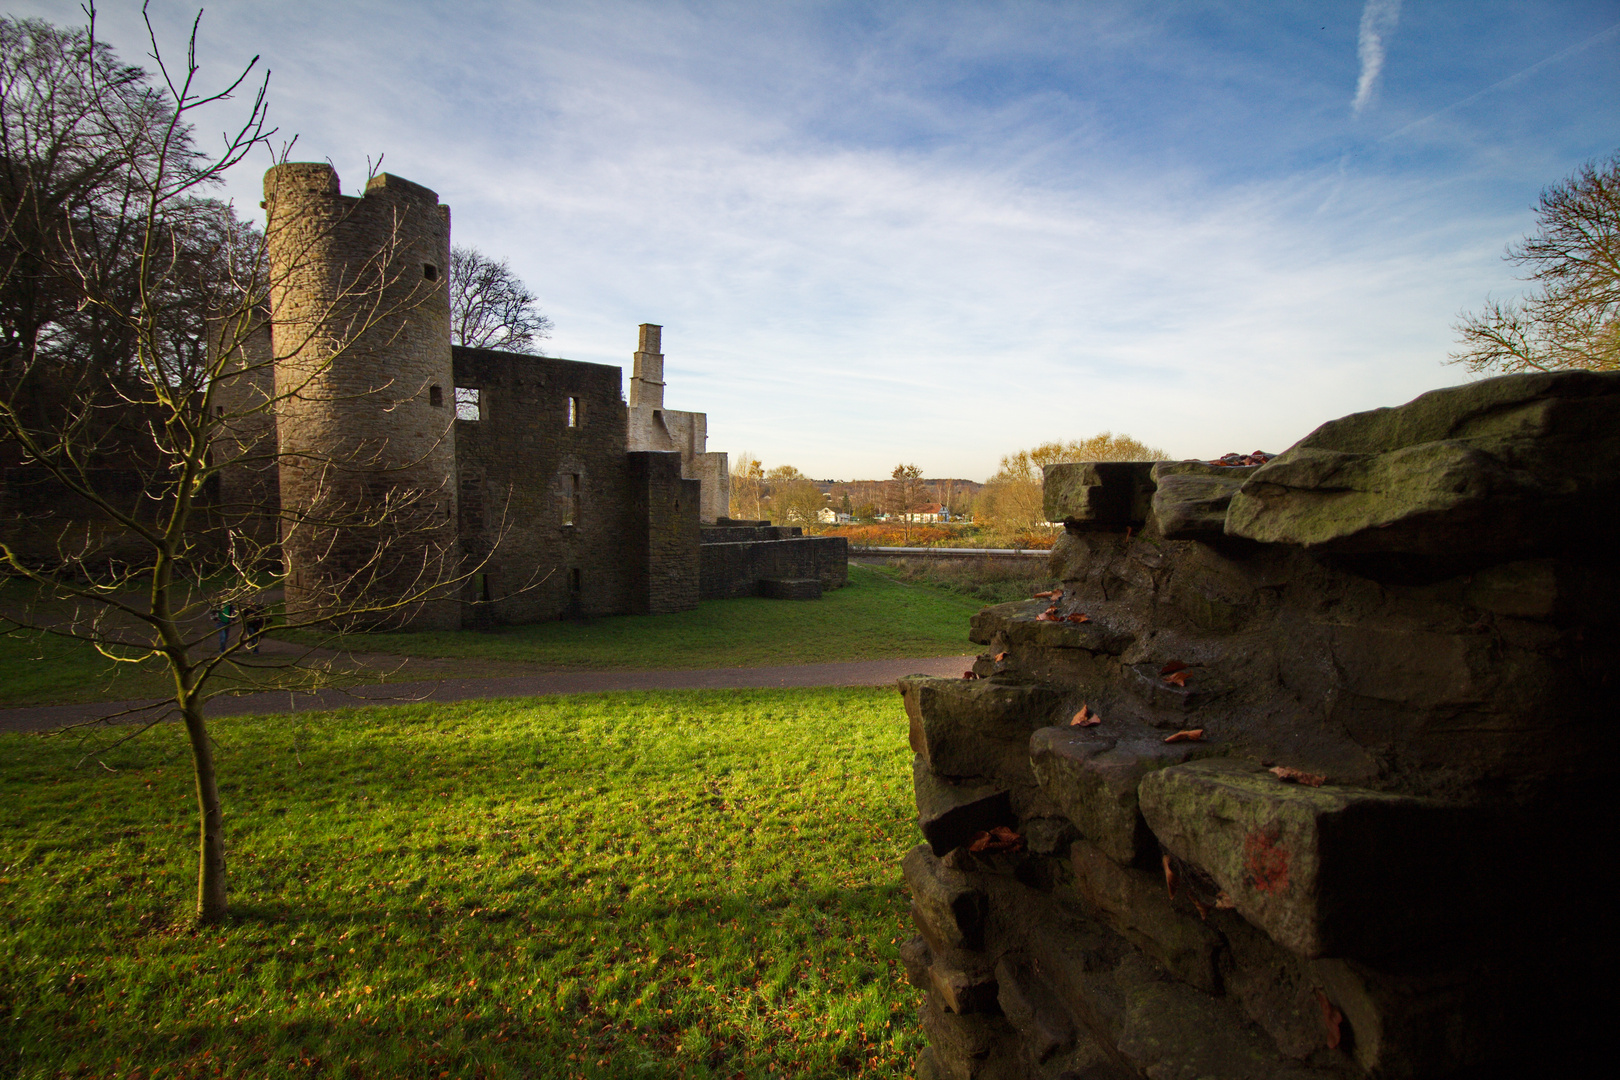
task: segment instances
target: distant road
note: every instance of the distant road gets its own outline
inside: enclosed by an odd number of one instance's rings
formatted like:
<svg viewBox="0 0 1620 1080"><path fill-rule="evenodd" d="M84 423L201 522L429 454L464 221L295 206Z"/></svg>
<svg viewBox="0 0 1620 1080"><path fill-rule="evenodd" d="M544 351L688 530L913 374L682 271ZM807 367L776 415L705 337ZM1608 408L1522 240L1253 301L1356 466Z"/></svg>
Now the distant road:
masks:
<svg viewBox="0 0 1620 1080"><path fill-rule="evenodd" d="M264 692L212 699L205 710L209 717L292 712L427 702L444 703L468 700L621 691L887 685L908 674L958 676L973 664L973 654L922 659L844 662L763 667L678 670L544 672L518 676L402 682L324 690L317 693ZM0 732L46 732L121 714L121 721L145 720L163 715L168 703L157 701L134 701L0 709Z"/></svg>

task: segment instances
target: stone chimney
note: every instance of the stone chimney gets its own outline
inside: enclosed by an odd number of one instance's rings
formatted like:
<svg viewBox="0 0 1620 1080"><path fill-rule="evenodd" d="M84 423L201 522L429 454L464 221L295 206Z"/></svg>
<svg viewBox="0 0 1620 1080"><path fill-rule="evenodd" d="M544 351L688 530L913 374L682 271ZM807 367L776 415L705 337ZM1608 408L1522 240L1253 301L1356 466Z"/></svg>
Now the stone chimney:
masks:
<svg viewBox="0 0 1620 1080"><path fill-rule="evenodd" d="M640 324L639 344L633 358L633 373L630 381L629 404L632 408L643 406L661 410L664 406L664 357L661 351L661 326L656 324Z"/></svg>

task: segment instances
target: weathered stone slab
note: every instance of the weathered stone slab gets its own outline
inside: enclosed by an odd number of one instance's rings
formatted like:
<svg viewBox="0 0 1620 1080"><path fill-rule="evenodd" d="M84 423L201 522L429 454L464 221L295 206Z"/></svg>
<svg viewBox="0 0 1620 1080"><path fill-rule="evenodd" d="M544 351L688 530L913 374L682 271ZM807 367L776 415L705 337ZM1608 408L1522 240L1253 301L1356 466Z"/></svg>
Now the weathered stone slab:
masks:
<svg viewBox="0 0 1620 1080"><path fill-rule="evenodd" d="M1119 528L1143 524L1150 508L1153 462L1082 462L1051 465L1043 467L1043 491L1045 520Z"/></svg>
<svg viewBox="0 0 1620 1080"><path fill-rule="evenodd" d="M1452 862L1443 851L1451 826L1447 809L1422 800L1348 787L1288 785L1259 767L1219 760L1193 762L1152 772L1142 779L1137 792L1146 822L1166 850L1206 871L1229 896L1238 912L1284 946L1305 957L1385 954L1424 933L1418 924L1447 910L1446 880Z"/></svg>
<svg viewBox="0 0 1620 1080"><path fill-rule="evenodd" d="M999 1015L998 984L993 971L958 968L944 958L936 955L928 970L931 991L939 996L940 1003L948 1010L958 1015L977 1014Z"/></svg>
<svg viewBox="0 0 1620 1080"><path fill-rule="evenodd" d="M997 963L998 1003L1011 1025L1023 1036L1025 1048L1037 1062L1043 1063L1074 1046L1078 1035L1076 1026L1056 995L1039 975L1027 957L1007 955Z"/></svg>
<svg viewBox="0 0 1620 1080"><path fill-rule="evenodd" d="M1030 738L1031 768L1042 790L1059 805L1080 834L1121 865L1130 865L1157 851L1157 843L1139 812L1137 789L1142 778L1152 771L1219 752L1206 744L1192 742L1164 744L1162 735L1145 732L1127 737L1099 728L1043 727Z"/></svg>
<svg viewBox="0 0 1620 1080"><path fill-rule="evenodd" d="M936 855L943 855L967 842L977 833L1001 825L1011 827L1017 822L1009 793L1005 787L986 784L959 784L943 779L932 773L921 754L913 756L914 790L920 830Z"/></svg>
<svg viewBox="0 0 1620 1080"><path fill-rule="evenodd" d="M1133 635L1114 630L1095 622L1077 623L1066 621L1042 621L1035 618L1043 608L1007 620L1001 629L1007 644L1012 647L1030 646L1044 648L1083 649L1094 653L1117 656L1126 650L1134 639Z"/></svg>
<svg viewBox="0 0 1620 1080"><path fill-rule="evenodd" d="M1257 471L1231 500L1225 526L1228 535L1348 554L1382 552L1451 558L1506 556L1548 545L1568 546L1615 535L1620 474L1620 374L1571 371L1508 376L1427 393L1398 408L1373 410L1331 421Z"/></svg>
<svg viewBox="0 0 1620 1080"><path fill-rule="evenodd" d="M926 845L919 845L908 853L902 864L905 879L912 896L914 918L925 937L931 938L935 951L942 952L954 949L976 950L982 946L988 900L983 892L971 886L964 875L943 866Z"/></svg>
<svg viewBox="0 0 1620 1080"><path fill-rule="evenodd" d="M1163 875L1123 868L1092 844L1081 841L1071 847L1071 860L1079 893L1097 910L1109 926L1160 962L1175 977L1207 993L1217 993L1221 987L1216 957L1223 943L1220 936L1199 919L1176 910L1169 898Z"/></svg>
<svg viewBox="0 0 1620 1080"><path fill-rule="evenodd" d="M910 723L910 744L915 753L922 754L935 774L954 777L995 776L1011 762L1020 779L1026 778L1023 750L1032 731L1051 723L1063 695L1045 686L1012 683L997 679L962 680L911 675L898 681Z"/></svg>
<svg viewBox="0 0 1620 1080"><path fill-rule="evenodd" d="M1154 488L1151 498L1151 518L1165 539L1207 539L1224 535L1227 511L1231 500L1248 476L1256 471L1260 466L1216 466L1200 461L1156 462L1151 473Z"/></svg>

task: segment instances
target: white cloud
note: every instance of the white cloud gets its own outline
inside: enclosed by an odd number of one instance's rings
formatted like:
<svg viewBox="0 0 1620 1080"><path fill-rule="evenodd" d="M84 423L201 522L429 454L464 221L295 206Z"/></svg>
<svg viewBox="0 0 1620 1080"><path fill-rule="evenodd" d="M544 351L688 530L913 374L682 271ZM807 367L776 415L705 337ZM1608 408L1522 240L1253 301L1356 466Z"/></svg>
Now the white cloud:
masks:
<svg viewBox="0 0 1620 1080"><path fill-rule="evenodd" d="M1400 15L1401 0L1367 0L1361 18L1358 36L1358 55L1360 63L1360 73L1352 105L1353 114L1359 116L1374 96L1384 64L1387 38L1394 32Z"/></svg>

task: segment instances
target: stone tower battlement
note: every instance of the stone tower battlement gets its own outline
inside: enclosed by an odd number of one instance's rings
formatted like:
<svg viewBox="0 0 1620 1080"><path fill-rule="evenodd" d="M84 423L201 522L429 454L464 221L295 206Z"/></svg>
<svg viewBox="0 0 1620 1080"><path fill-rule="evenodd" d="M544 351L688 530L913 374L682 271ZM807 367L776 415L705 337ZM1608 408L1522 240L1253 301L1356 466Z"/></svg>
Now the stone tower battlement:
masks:
<svg viewBox="0 0 1620 1080"><path fill-rule="evenodd" d="M373 600L386 605L415 595L422 584L454 576L457 554L453 380L448 289L450 214L431 189L385 173L370 179L363 196L343 196L336 171L325 163L288 163L269 169L264 182L271 289L272 348L275 358L283 549L292 571L287 584L287 609L302 616ZM455 627L460 614L449 599L430 597L392 619L418 628Z"/></svg>

